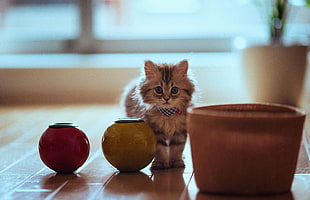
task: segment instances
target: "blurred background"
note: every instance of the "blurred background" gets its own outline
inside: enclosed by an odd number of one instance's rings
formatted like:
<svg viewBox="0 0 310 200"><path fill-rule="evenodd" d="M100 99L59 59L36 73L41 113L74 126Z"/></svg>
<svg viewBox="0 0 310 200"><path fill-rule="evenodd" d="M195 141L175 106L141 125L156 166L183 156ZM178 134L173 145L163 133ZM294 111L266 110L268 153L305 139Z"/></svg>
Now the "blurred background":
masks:
<svg viewBox="0 0 310 200"><path fill-rule="evenodd" d="M268 0L224 0L220 1L210 0L0 0L0 53L66 53L70 52L83 53L166 52L216 52L231 51L236 46L245 45L241 38L246 38L247 42L265 42L268 38ZM310 33L310 11L306 8L297 5L303 0L294 0L294 5L291 9L286 35L300 42L305 42Z"/></svg>
<svg viewBox="0 0 310 200"><path fill-rule="evenodd" d="M117 102L123 87L131 79L138 76L144 60L152 59L156 62L163 62L174 63L184 59L188 59L197 78L197 84L201 86L203 102L246 101L243 85L238 63L237 51L252 44L265 44L269 41L268 18L270 0L106 0L0 0L0 103L17 102L21 103L34 102ZM304 0L289 0L292 4L288 24L286 28L286 39L289 44L295 43L308 45L310 33L310 9L303 6ZM55 98L49 98L52 93Z"/></svg>

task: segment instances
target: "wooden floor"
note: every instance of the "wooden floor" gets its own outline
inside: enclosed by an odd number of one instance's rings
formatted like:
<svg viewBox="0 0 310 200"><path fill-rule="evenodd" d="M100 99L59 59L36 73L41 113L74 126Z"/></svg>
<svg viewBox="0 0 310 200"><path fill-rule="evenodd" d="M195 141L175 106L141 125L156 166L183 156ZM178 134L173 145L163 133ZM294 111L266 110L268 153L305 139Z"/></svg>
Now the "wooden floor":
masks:
<svg viewBox="0 0 310 200"><path fill-rule="evenodd" d="M220 200L225 199L251 199L310 200L310 164L305 149L301 148L299 161L291 193L274 196L248 197L237 197L221 196L199 193L193 175L189 144L187 144L185 151L186 168L159 171L152 173L148 166L139 173L120 173L108 164L101 151L101 138L105 129L119 117L125 116L118 105L39 105L35 106L0 106L0 199L68 199L72 200L83 199L161 199L212 199ZM90 139L91 147L91 154L86 163L75 174L63 175L58 175L44 165L39 158L37 147L39 138L48 125L55 122L75 122L84 130Z"/></svg>

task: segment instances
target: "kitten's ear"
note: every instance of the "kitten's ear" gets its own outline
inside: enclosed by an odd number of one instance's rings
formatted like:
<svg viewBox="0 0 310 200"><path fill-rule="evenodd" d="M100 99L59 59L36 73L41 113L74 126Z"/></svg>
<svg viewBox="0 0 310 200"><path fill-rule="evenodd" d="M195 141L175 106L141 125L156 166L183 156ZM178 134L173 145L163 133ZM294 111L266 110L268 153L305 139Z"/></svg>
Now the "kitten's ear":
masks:
<svg viewBox="0 0 310 200"><path fill-rule="evenodd" d="M186 60L184 60L180 62L177 64L177 69L178 73L182 75L186 75L188 70L188 61Z"/></svg>
<svg viewBox="0 0 310 200"><path fill-rule="evenodd" d="M146 63L145 64L144 68L145 72L145 76L148 78L153 76L156 72L157 70L154 63L152 61L148 60L144 62Z"/></svg>

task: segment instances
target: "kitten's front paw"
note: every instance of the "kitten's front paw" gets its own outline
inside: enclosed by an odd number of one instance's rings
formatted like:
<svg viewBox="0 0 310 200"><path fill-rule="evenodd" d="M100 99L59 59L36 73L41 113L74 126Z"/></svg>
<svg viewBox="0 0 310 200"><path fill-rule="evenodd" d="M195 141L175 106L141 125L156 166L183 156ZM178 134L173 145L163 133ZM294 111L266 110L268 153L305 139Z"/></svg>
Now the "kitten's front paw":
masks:
<svg viewBox="0 0 310 200"><path fill-rule="evenodd" d="M151 168L152 170L156 170L167 169L169 168L169 163L165 162L155 161L153 161Z"/></svg>
<svg viewBox="0 0 310 200"><path fill-rule="evenodd" d="M170 167L173 168L185 168L185 165L183 160L173 160L171 161L170 162Z"/></svg>

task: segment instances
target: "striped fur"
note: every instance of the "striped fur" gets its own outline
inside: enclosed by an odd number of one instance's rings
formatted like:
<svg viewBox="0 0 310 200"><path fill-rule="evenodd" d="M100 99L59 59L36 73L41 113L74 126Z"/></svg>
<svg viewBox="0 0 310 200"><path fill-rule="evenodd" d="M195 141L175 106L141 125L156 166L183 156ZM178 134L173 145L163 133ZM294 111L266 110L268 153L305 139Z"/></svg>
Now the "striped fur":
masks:
<svg viewBox="0 0 310 200"><path fill-rule="evenodd" d="M145 75L137 82L128 86L124 94L125 99L124 100L126 111L128 117L139 117L145 120L155 132L157 140L157 146L155 158L152 165L152 169L164 169L169 168L184 167L184 163L182 158L182 154L187 137L186 124L187 107L191 106L192 95L195 89L192 80L190 80L187 74L188 66L188 62L185 60L175 65L163 64L155 64L151 61L146 61L144 69ZM165 116L158 111L157 107L166 108L170 108L174 107L178 108L178 112L170 116Z"/></svg>

